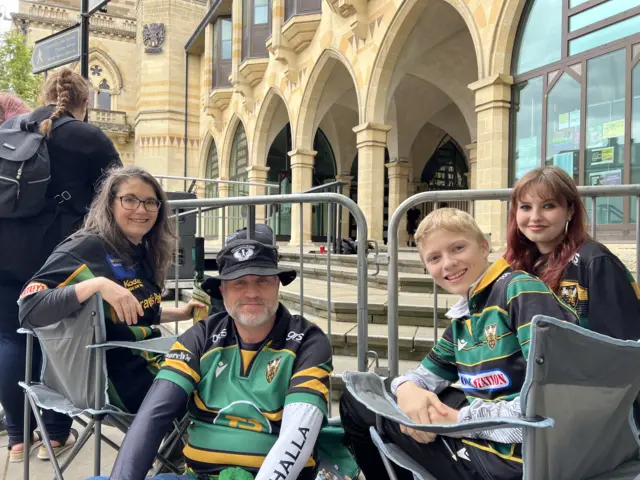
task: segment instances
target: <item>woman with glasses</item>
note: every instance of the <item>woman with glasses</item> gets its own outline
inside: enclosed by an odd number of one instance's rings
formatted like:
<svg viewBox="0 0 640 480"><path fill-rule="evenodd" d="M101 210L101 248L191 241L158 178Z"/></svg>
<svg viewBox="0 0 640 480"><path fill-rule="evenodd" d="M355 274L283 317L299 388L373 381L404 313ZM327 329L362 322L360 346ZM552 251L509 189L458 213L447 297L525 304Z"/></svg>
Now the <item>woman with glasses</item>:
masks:
<svg viewBox="0 0 640 480"><path fill-rule="evenodd" d="M191 319L195 301L181 308L161 307L161 295L175 240L168 218L167 196L157 180L140 167L126 167L110 171L94 199L90 210L81 229L58 246L43 266L23 289L20 299L20 321L23 326L42 327L56 323L76 311L94 294L100 293L105 303L106 336L108 341L137 341L162 336L157 324ZM136 413L158 370L161 357L123 348L107 350L106 358L109 381L108 390L111 403L125 411Z"/></svg>

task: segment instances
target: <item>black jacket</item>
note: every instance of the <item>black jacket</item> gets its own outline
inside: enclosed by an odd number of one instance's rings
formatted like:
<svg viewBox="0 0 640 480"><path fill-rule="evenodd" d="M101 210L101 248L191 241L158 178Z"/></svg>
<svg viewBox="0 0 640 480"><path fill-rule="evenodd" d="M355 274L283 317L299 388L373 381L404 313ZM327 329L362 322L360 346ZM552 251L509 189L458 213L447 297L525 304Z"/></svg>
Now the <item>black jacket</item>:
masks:
<svg viewBox="0 0 640 480"><path fill-rule="evenodd" d="M63 124L53 132L48 144L51 167L51 180L47 194L51 202L40 215L27 219L3 219L0 223L0 332L15 332L18 327L18 308L16 302L22 287L44 263L58 243L79 228L93 197L96 184L105 169L113 165L122 165L119 156L112 142L99 128L80 120ZM47 106L36 109L32 114L32 120L41 121L51 116L54 107ZM65 190L72 196L69 201L59 204L52 198Z"/></svg>
<svg viewBox="0 0 640 480"><path fill-rule="evenodd" d="M589 329L615 338L636 340L640 339L640 291L636 282L632 275L619 258L603 245L595 241L589 240L580 249L565 269L558 295L577 311L582 326Z"/></svg>

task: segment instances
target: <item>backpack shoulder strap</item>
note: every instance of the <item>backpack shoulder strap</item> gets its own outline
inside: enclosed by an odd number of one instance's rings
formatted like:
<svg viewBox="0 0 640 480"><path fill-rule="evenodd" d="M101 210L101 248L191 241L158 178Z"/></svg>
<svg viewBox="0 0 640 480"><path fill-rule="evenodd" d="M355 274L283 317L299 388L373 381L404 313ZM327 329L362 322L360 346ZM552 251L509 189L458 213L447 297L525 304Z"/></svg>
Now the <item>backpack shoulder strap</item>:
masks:
<svg viewBox="0 0 640 480"><path fill-rule="evenodd" d="M64 124L71 122L78 121L77 119L67 116L63 116L65 117L61 117L54 122L52 127L52 131Z"/></svg>

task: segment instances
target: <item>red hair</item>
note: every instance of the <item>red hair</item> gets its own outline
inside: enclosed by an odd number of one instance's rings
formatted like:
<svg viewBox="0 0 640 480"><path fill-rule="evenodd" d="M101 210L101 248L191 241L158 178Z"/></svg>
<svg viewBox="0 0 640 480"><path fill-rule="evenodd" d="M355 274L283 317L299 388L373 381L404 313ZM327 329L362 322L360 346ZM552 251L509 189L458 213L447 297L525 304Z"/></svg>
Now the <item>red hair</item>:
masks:
<svg viewBox="0 0 640 480"><path fill-rule="evenodd" d="M20 98L13 94L8 92L0 92L0 125L13 116L19 114L27 113L31 111L30 109Z"/></svg>
<svg viewBox="0 0 640 480"><path fill-rule="evenodd" d="M573 179L561 168L553 166L547 166L532 170L523 176L516 184L511 195L508 223L506 259L514 270L521 270L538 275L554 292L558 291L566 266L589 237L585 226L586 214L585 209ZM524 195L536 190L543 190L548 196L574 210L567 232L562 242L557 245L552 252L542 258L535 244L526 238L518 228L516 218L519 203Z"/></svg>

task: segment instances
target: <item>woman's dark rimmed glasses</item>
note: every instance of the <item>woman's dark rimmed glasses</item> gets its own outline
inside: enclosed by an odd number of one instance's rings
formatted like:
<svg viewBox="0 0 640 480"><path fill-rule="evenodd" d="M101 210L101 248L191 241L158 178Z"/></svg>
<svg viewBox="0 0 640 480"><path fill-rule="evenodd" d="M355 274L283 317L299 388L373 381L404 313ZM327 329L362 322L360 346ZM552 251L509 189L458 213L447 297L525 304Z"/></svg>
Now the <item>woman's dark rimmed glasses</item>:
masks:
<svg viewBox="0 0 640 480"><path fill-rule="evenodd" d="M160 207L162 202L157 199L151 199L141 200L134 196L130 195L123 196L114 197L120 200L122 207L127 210L136 210L142 202L143 206L147 212L157 212Z"/></svg>

